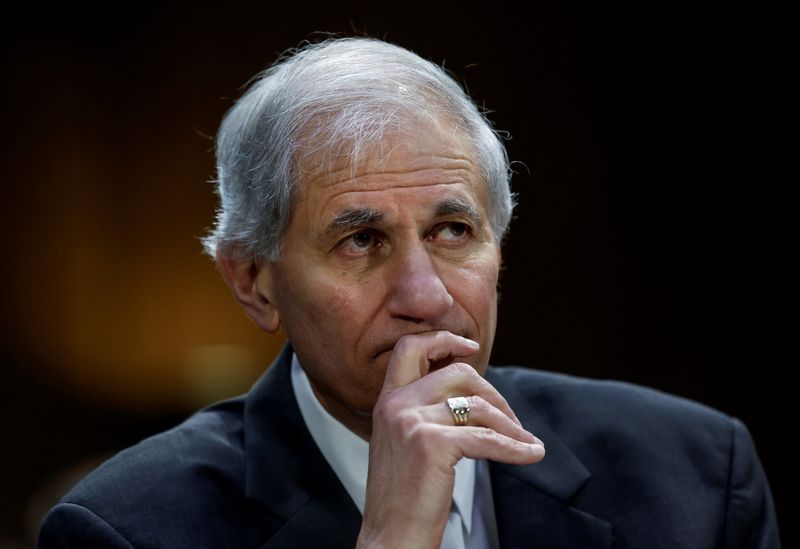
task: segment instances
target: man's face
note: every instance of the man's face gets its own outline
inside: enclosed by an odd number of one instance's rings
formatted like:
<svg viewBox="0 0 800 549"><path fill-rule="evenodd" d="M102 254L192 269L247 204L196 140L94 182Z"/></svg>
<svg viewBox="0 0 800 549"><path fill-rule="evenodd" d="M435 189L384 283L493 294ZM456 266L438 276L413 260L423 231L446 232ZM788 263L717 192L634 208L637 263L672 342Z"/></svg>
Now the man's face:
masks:
<svg viewBox="0 0 800 549"><path fill-rule="evenodd" d="M284 238L281 259L262 268L256 281L270 296L299 359L323 405L347 425L354 418L368 418L380 392L391 351L400 336L430 331L445 330L480 342L480 352L466 360L482 374L487 366L496 324L496 290L501 254L490 227L486 189L468 142L447 124L421 124L415 136L386 140L382 148L387 154L369 156L353 173L349 163L319 170L309 162L303 168L311 175L303 182Z"/></svg>

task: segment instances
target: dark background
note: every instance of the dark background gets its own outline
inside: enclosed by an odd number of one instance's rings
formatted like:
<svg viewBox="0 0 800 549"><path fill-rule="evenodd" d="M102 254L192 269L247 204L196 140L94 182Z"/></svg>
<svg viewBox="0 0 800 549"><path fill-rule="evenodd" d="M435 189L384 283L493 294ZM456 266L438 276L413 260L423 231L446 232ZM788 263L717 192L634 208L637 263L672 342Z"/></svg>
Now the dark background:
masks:
<svg viewBox="0 0 800 549"><path fill-rule="evenodd" d="M796 238L790 146L796 143L788 32L785 14L721 7L684 7L672 2L632 2L588 9L556 8L538 1L516 11L491 5L351 7L222 6L213 10L174 4L153 9L37 7L8 16L2 38L4 130L2 134L2 346L0 350L0 424L4 441L0 469L0 546L30 546L41 513L75 477L107 454L178 422L198 405L245 388L271 358L281 339L259 334L237 309L196 240L209 225L215 204L207 180L214 175L211 135L243 84L284 50L326 31L382 37L447 66L491 112L492 122L512 135L507 145L517 173L513 182L520 204L505 249L499 327L492 361L636 382L698 400L742 419L751 430L772 485L785 546L798 539L789 498L790 452L785 440L796 441L790 413L790 368L796 365ZM235 376L225 365L238 363Z"/></svg>

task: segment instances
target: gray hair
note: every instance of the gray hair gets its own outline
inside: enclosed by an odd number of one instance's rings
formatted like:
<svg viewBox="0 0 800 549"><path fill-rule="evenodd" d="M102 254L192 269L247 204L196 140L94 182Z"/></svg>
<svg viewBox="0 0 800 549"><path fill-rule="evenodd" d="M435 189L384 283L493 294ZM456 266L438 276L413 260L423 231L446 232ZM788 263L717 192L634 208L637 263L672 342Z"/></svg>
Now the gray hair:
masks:
<svg viewBox="0 0 800 549"><path fill-rule="evenodd" d="M343 154L349 156L352 170L361 156L380 144L389 131L399 129L401 123L417 120L423 117L447 118L467 137L472 146L488 192L490 224L498 244L507 230L515 203L510 188L510 168L505 147L491 125L457 83L440 67L403 48L371 38L340 38L306 46L285 56L255 78L254 82L223 118L216 140L217 178L215 182L220 201L215 226L203 240L205 251L212 256L263 258L273 262L280 257L282 237L288 225L297 188L302 176L300 161L308 155L320 153L329 160Z"/></svg>

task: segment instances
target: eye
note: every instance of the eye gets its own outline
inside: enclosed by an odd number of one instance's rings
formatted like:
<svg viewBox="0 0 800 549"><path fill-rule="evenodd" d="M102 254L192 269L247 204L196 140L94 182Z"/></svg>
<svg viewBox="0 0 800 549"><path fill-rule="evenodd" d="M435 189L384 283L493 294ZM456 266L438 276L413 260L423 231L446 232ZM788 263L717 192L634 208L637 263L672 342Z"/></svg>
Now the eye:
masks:
<svg viewBox="0 0 800 549"><path fill-rule="evenodd" d="M459 242L467 239L470 235L470 228L467 224L459 222L449 222L440 226L438 231L436 232L435 237L446 242Z"/></svg>
<svg viewBox="0 0 800 549"><path fill-rule="evenodd" d="M369 231L361 230L350 235L340 242L340 247L342 252L348 255L362 255L369 252L374 248L380 246L381 244L376 235Z"/></svg>
<svg viewBox="0 0 800 549"><path fill-rule="evenodd" d="M374 235L368 232L364 231L359 232L354 234L350 237L354 246L364 249L369 247L373 243L374 239Z"/></svg>

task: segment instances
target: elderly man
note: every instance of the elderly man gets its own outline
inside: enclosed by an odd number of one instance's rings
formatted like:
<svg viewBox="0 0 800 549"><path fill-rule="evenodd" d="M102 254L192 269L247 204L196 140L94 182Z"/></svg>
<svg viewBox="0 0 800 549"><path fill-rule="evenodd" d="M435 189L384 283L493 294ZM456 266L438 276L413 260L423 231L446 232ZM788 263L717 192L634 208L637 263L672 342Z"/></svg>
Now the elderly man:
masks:
<svg viewBox="0 0 800 549"><path fill-rule="evenodd" d="M770 491L747 432L740 422L693 403L630 385L583 380L531 370L487 367L495 330L501 242L513 209L507 158L501 141L460 87L438 67L399 47L368 39L337 39L303 48L263 73L225 117L217 138L219 209L216 227L205 243L238 302L264 331L286 330L290 344L248 395L203 410L181 425L118 454L77 486L46 518L39 543L43 547L530 547L776 547L778 542Z"/></svg>

